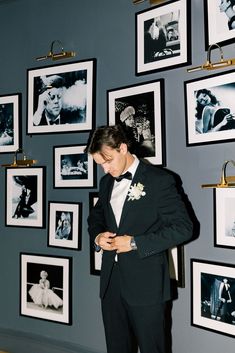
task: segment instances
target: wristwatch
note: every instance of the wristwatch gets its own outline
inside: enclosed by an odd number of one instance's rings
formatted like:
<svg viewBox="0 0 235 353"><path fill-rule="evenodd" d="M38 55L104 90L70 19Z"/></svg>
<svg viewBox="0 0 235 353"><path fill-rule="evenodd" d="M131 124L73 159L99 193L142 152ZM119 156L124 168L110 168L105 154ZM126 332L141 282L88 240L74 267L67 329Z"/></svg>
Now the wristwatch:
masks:
<svg viewBox="0 0 235 353"><path fill-rule="evenodd" d="M132 235L130 242L130 245L132 250L137 250L137 246L134 238Z"/></svg>

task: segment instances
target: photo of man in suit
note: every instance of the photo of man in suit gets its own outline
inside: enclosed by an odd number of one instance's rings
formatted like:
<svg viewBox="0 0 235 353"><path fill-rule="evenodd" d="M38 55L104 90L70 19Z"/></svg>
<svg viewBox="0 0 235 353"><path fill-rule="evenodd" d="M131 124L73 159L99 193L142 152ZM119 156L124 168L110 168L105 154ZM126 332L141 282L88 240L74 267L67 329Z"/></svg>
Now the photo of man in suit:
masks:
<svg viewBox="0 0 235 353"><path fill-rule="evenodd" d="M164 342L164 314L165 302L171 299L170 286L170 281L166 251L171 248L192 238L192 223L179 193L172 175L163 169L144 162L129 152L129 142L122 127L118 125L98 127L90 138L85 151L90 154L96 163L102 167L105 173L100 182L99 197L88 218L88 230L96 251L103 250L100 284L100 293L107 348L107 353L136 353L139 346L140 353L165 353Z"/></svg>

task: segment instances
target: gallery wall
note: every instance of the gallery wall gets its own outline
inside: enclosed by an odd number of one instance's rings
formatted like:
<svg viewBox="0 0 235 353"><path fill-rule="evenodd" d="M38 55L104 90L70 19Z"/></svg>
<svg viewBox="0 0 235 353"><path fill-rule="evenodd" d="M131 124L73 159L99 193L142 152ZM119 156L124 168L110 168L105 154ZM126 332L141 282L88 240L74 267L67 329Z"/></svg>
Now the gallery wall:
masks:
<svg viewBox="0 0 235 353"><path fill-rule="evenodd" d="M180 175L185 193L190 201L200 225L200 236L185 247L185 288L178 288L178 299L173 302L172 317L172 352L177 353L219 352L224 351L230 353L234 352L234 337L200 327L191 326L192 278L190 274L190 263L191 259L229 264L234 266L234 248L214 247L213 190L200 188L202 184L218 182L224 160L234 160L234 140L191 146L186 145L186 119L184 85L184 81L205 78L216 72L202 71L187 73L188 67L200 65L206 61L205 40L204 11L203 1L191 0L191 30L188 34L192 50L192 64L137 76L135 72L136 49L135 32L135 13L150 8L148 1L134 6L131 0L92 0L88 1L74 0L11 0L0 2L0 95L8 95L14 93L22 93L22 147L27 156L38 161L37 166L46 166L46 191L45 228L40 229L27 227L7 226L5 219L6 204L5 195L6 190L5 167L0 168L1 211L0 216L0 266L1 280L0 303L0 347L16 353L25 343L25 353L27 348L26 342L32 340L44 341L49 346L52 339L58 346L72 347L83 352L105 352L105 343L99 299L99 277L90 273L90 252L86 221L89 211L89 193L97 191L102 172L98 168L96 177L97 187L91 188L71 188L57 189L53 187L53 146L85 145L90 132L74 132L31 135L27 135L27 70L52 65L96 58L97 62L95 98L95 126L107 124L107 91L122 87L164 79L165 133L166 167ZM20 287L21 283L20 260L20 253L33 254L40 256L67 257L72 259L71 279L72 301L72 323L68 325L33 317L20 315ZM81 250L52 247L48 247L48 201L59 202L82 203ZM46 61L35 61L37 57L48 53L52 41L59 39L66 50L76 51L76 57L58 62ZM0 165L13 162L14 153L0 153ZM225 57L234 57L233 44L225 44L223 48ZM217 60L218 52L214 51L213 59ZM228 165L228 173L233 171L233 166ZM19 344L21 334L25 341ZM225 72L231 68L217 71Z"/></svg>

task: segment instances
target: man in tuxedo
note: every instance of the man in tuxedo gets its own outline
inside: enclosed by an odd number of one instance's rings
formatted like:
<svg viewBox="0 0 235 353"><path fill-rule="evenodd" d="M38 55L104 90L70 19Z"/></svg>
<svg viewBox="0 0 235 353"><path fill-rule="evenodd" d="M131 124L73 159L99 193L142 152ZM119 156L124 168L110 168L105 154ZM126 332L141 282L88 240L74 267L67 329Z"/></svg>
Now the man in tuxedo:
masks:
<svg viewBox="0 0 235 353"><path fill-rule="evenodd" d="M139 160L129 152L129 141L120 125L100 127L96 129L87 145L85 151L92 155L95 162L103 167L105 173L100 182L99 198L88 218L88 230L96 251L103 251L101 272L100 293L107 348L107 353L136 353L139 346L141 353L165 353L164 346L164 312L165 302L170 299L170 282L166 250L188 240L192 237L192 224L180 195L177 190L174 179L169 173L162 168L157 167Z"/></svg>

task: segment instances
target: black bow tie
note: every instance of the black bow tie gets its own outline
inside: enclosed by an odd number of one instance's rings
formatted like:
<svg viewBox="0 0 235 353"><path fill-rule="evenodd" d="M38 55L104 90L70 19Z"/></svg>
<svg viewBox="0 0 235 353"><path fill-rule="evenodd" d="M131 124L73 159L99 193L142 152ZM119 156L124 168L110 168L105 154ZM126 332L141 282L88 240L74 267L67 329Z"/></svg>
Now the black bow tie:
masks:
<svg viewBox="0 0 235 353"><path fill-rule="evenodd" d="M132 179L132 175L128 170L127 172L123 174L118 177L115 178L116 181L119 182L123 179L133 180Z"/></svg>

